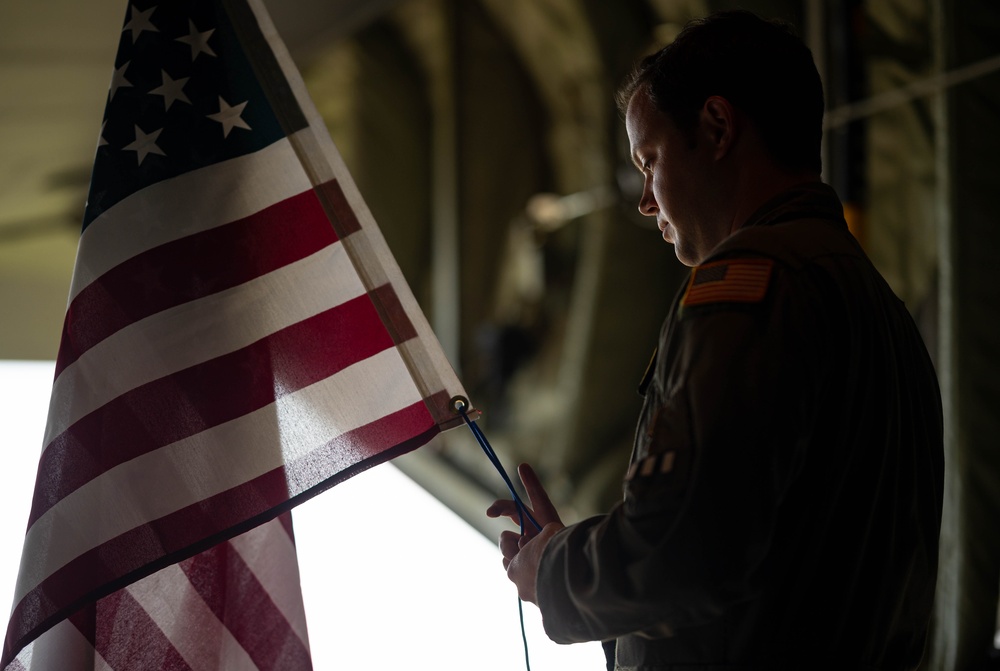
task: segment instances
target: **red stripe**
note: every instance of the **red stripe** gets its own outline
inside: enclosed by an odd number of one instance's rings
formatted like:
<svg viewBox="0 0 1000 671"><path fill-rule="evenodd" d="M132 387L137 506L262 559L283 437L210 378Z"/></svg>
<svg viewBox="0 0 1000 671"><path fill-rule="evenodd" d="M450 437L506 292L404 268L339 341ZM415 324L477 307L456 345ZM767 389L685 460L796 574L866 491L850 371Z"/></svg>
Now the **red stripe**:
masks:
<svg viewBox="0 0 1000 671"><path fill-rule="evenodd" d="M769 275L768 271L738 272L731 272L723 279L704 281L694 284L694 288L699 289L705 287L722 286L735 284L758 283L767 280Z"/></svg>
<svg viewBox="0 0 1000 671"><path fill-rule="evenodd" d="M56 571L23 598L12 611L8 627L3 659L11 659L28 642L84 603L198 552L274 517L274 512L292 507L366 469L413 450L430 440L439 430L422 401L338 437L322 447L295 461L234 488L125 533L79 556ZM324 480L323 475L336 473Z"/></svg>
<svg viewBox="0 0 1000 671"><path fill-rule="evenodd" d="M760 301L763 297L765 292L763 287L754 292L732 289L725 290L711 293L695 292L691 292L683 303L684 307L706 303L729 302L747 302L751 303Z"/></svg>
<svg viewBox="0 0 1000 671"><path fill-rule="evenodd" d="M317 186L316 190L324 205L330 221L340 238L344 239L362 229L353 209L347 201L338 181L334 179Z"/></svg>
<svg viewBox="0 0 1000 671"><path fill-rule="evenodd" d="M690 293L693 295L697 294L704 295L718 293L722 294L730 292L738 292L757 293L763 291L767 285L764 281L755 285L747 284L729 284L717 286L709 286L707 285L693 289Z"/></svg>
<svg viewBox="0 0 1000 671"><path fill-rule="evenodd" d="M95 608L93 603L79 611L69 618L111 668L120 671L136 669L155 669L165 671L192 671L190 667L142 606L126 590L119 590L97 601Z"/></svg>
<svg viewBox="0 0 1000 671"><path fill-rule="evenodd" d="M386 284L371 291L372 300L383 321L386 325L393 340L397 345L417 337L417 332L391 284Z"/></svg>
<svg viewBox="0 0 1000 671"><path fill-rule="evenodd" d="M183 562L179 565L207 606L226 627L248 654L260 671L287 669L303 670L312 668L309 651L291 627L264 587L236 550L228 543L222 543Z"/></svg>
<svg viewBox="0 0 1000 671"><path fill-rule="evenodd" d="M69 493L121 463L271 404L281 395L292 393L394 345L367 295L362 296L279 331L241 349L133 389L80 419L51 442L41 457L29 525Z"/></svg>
<svg viewBox="0 0 1000 671"><path fill-rule="evenodd" d="M693 289L690 293L692 295L705 295L735 293L743 292L744 293L761 293L766 289L767 283L761 282L755 285L743 284L738 285L730 284L719 286L706 286Z"/></svg>
<svg viewBox="0 0 1000 671"><path fill-rule="evenodd" d="M155 247L125 261L96 279L76 296L67 310L56 366L56 376L89 349L125 326L161 311L236 286L310 255L336 241L337 237L314 191L308 191L269 207L243 219Z"/></svg>

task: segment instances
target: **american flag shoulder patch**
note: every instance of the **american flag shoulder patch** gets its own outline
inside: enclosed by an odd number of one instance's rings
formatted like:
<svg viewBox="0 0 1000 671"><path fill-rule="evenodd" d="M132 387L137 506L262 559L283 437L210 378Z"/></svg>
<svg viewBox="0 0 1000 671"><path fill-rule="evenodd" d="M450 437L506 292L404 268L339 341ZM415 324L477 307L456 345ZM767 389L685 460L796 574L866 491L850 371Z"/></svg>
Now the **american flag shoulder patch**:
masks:
<svg viewBox="0 0 1000 671"><path fill-rule="evenodd" d="M699 266L693 271L681 303L683 307L724 303L753 303L760 302L766 294L773 267L773 259L751 258L749 259L733 259L718 261Z"/></svg>

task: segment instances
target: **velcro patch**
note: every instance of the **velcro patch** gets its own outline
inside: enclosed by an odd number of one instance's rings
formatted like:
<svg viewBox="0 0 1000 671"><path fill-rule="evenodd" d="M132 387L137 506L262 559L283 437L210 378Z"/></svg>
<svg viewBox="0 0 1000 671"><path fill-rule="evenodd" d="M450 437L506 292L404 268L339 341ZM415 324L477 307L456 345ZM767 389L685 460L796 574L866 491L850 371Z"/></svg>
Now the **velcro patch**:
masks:
<svg viewBox="0 0 1000 671"><path fill-rule="evenodd" d="M772 259L735 259L714 262L700 266L694 269L686 291L681 303L684 307L728 302L753 303L761 301L766 294L773 266Z"/></svg>
<svg viewBox="0 0 1000 671"><path fill-rule="evenodd" d="M630 481L639 476L647 477L658 474L666 474L673 470L676 454L674 451L653 455L645 458L640 461L632 463L627 473L625 480Z"/></svg>

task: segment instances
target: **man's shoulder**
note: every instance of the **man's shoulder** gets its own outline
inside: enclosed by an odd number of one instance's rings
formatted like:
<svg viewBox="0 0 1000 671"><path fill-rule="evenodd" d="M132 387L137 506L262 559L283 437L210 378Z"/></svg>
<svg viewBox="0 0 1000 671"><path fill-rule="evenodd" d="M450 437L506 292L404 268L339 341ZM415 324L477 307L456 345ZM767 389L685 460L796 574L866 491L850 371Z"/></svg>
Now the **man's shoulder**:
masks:
<svg viewBox="0 0 1000 671"><path fill-rule="evenodd" d="M694 269L679 302L680 314L702 314L702 308L715 311L722 306L744 310L774 308L775 302L769 296L809 296L810 304L827 302L823 295L834 301L846 292L868 291L879 282L857 281L864 277L871 278L877 273L864 251L842 221L820 218L800 218L773 224L747 227L739 230L715 248L706 260Z"/></svg>
<svg viewBox="0 0 1000 671"><path fill-rule="evenodd" d="M766 226L752 226L738 230L712 251L711 259L733 258L743 256L761 256L773 259L778 263L793 268L800 268L830 256L848 256L865 258L865 254L856 240L843 223L824 219L797 219L792 221Z"/></svg>
<svg viewBox="0 0 1000 671"><path fill-rule="evenodd" d="M811 181L794 185L770 197L734 232L710 253L710 257L731 256L742 254L768 256L778 262L796 266L824 255L837 254L863 254L848 229L842 204L835 191L827 184L817 181Z"/></svg>
<svg viewBox="0 0 1000 671"><path fill-rule="evenodd" d="M778 264L795 270L816 262L825 257L844 256L866 258L861 248L844 223L827 219L797 219L776 224L746 227L737 231L715 248L706 263L719 260L746 257L762 257L771 259Z"/></svg>

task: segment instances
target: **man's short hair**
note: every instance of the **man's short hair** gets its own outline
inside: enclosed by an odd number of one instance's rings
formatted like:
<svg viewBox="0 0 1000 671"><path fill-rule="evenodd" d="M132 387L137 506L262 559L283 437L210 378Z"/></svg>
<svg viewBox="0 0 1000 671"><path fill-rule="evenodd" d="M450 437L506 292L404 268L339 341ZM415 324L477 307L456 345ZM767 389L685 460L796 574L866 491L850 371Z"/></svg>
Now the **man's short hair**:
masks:
<svg viewBox="0 0 1000 671"><path fill-rule="evenodd" d="M619 109L623 116L633 95L640 90L684 132L693 134L702 105L708 97L715 95L723 97L745 114L756 127L773 158L785 168L794 171L821 171L822 120L824 105L822 84L810 51L789 25L778 20L765 20L749 12L736 10L720 12L689 22L672 43L641 61L616 94Z"/></svg>

